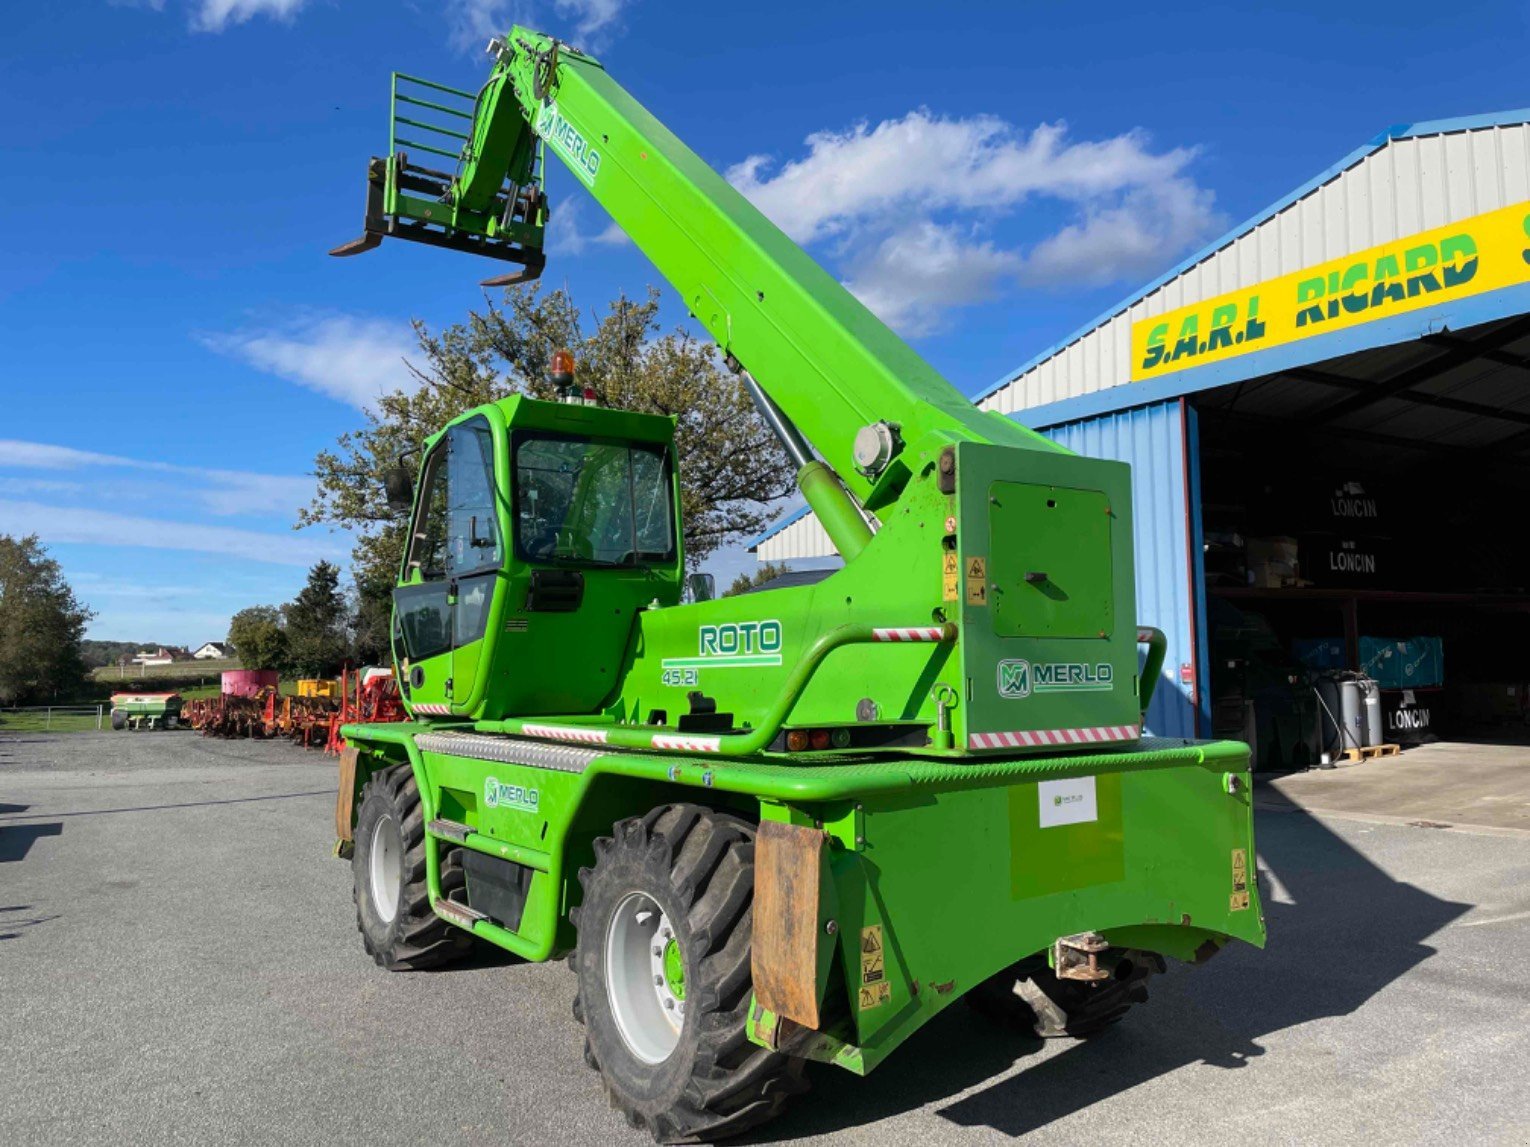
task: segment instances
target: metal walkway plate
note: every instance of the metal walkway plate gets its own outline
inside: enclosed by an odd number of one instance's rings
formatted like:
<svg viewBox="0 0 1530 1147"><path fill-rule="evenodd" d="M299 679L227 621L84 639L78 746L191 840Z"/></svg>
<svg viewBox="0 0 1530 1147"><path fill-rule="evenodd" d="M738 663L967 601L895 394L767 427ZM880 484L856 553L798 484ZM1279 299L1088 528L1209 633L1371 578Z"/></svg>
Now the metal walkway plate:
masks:
<svg viewBox="0 0 1530 1147"><path fill-rule="evenodd" d="M417 736L416 743L422 751L468 758L556 770L571 773L582 773L595 758L608 754L599 751L540 743L513 737L468 733L430 733Z"/></svg>

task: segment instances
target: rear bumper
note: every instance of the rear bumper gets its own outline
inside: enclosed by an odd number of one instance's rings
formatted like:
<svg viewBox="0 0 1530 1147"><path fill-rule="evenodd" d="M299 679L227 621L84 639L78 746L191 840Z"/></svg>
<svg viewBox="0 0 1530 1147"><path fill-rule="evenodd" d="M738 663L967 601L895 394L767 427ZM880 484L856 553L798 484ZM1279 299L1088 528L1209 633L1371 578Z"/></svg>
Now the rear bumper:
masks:
<svg viewBox="0 0 1530 1147"><path fill-rule="evenodd" d="M784 942L756 928L756 1041L780 1042L779 1015L800 1027L835 1032L815 1053L858 1072L868 1071L914 1031L973 987L1016 961L1049 951L1057 938L1095 931L1115 948L1147 950L1186 961L1202 961L1232 938L1262 946L1266 934L1255 880L1247 748L1233 743L1149 742L1137 753L960 765L906 765L909 783L899 789L870 785L840 800L767 802L763 815L802 834L790 850L773 845L782 832L764 833L757 853L756 902L784 902L776 885L790 885L790 901L815 918L798 922ZM801 1000L811 990L820 1007L804 1009ZM815 853L801 846L815 834L822 843ZM817 882L817 900L804 892Z"/></svg>

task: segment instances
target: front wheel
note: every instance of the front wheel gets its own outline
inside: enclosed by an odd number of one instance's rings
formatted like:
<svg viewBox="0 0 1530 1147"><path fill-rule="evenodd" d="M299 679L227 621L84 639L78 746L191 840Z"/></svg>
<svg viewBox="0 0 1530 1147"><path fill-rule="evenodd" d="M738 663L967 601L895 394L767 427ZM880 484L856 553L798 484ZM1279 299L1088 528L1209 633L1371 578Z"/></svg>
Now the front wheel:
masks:
<svg viewBox="0 0 1530 1147"><path fill-rule="evenodd" d="M378 965L391 970L414 970L441 965L464 954L471 946L473 936L437 917L430 904L426 875L424 816L417 785L410 765L402 764L379 770L366 783L354 833L353 868L353 896L365 949ZM442 894L450 898L465 887L465 877L457 849L441 857L440 881Z"/></svg>
<svg viewBox="0 0 1530 1147"><path fill-rule="evenodd" d="M611 1104L634 1126L646 1128L659 1143L693 1142L734 1136L775 1116L789 1096L803 1090L804 1062L750 1043L744 1030L752 989L751 954L754 827L746 822L699 806L674 805L616 824L613 837L595 841L596 865L579 873L585 896L574 917L579 939L572 961L578 981L574 1013L587 1027L585 1059L601 1073Z"/></svg>

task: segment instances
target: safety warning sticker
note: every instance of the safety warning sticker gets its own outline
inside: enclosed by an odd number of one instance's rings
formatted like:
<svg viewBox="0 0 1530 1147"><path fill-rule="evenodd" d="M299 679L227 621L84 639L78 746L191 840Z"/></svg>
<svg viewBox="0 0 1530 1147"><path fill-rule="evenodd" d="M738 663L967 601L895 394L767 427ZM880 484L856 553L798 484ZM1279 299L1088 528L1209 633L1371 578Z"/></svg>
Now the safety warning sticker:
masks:
<svg viewBox="0 0 1530 1147"><path fill-rule="evenodd" d="M885 958L881 925L872 925L863 929L861 934L860 957L862 983L867 985L878 984L885 980Z"/></svg>
<svg viewBox="0 0 1530 1147"><path fill-rule="evenodd" d="M955 602L959 598L960 560L957 554L953 552L946 552L943 556L943 600Z"/></svg>
<svg viewBox="0 0 1530 1147"><path fill-rule="evenodd" d="M881 1006L889 1002L891 995L891 985L884 981L879 983L860 987L858 995L858 1008L862 1011Z"/></svg>
<svg viewBox="0 0 1530 1147"><path fill-rule="evenodd" d="M966 560L965 578L967 604L981 606L987 604L986 587L986 559L982 557L971 557Z"/></svg>
<svg viewBox="0 0 1530 1147"><path fill-rule="evenodd" d="M1247 909L1250 903L1247 872L1247 851L1241 848L1231 850L1232 882L1232 890L1230 898L1230 911L1237 911Z"/></svg>

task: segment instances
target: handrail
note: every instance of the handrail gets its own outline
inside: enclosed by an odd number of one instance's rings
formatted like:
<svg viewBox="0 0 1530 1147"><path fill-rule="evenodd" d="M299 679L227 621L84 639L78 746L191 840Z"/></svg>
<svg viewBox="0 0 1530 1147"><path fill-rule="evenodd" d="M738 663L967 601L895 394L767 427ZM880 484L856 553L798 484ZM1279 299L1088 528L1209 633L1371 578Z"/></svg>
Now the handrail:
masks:
<svg viewBox="0 0 1530 1147"><path fill-rule="evenodd" d="M878 643L897 644L915 643L942 644L956 641L958 627L949 622L936 626L898 627L843 625L820 635L794 666L779 695L758 726L744 733L701 735L654 727L515 718L475 722L475 731L509 734L539 739L631 749L707 753L727 757L751 756L763 750L776 736L817 669L831 652L849 645Z"/></svg>
<svg viewBox="0 0 1530 1147"><path fill-rule="evenodd" d="M1139 626L1137 630L1137 643L1148 645L1147 659L1141 672L1141 684L1139 691L1141 698L1141 711L1144 721L1165 660L1167 649L1167 639L1163 631L1151 626Z"/></svg>

